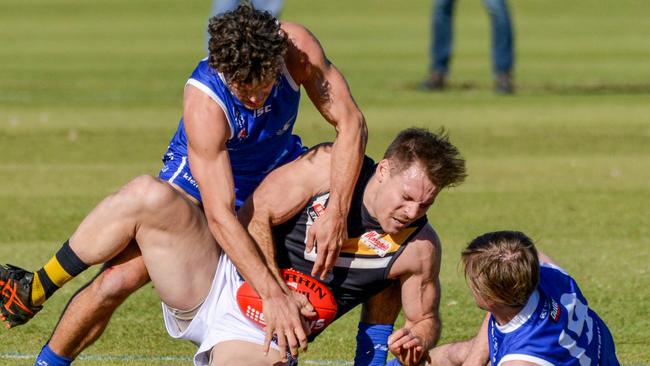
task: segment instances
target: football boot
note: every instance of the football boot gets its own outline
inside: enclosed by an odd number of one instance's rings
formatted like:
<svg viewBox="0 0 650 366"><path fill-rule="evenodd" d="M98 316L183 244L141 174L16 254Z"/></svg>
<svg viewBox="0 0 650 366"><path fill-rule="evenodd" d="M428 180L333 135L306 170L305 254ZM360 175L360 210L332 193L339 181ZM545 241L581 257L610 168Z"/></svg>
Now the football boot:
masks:
<svg viewBox="0 0 650 366"><path fill-rule="evenodd" d="M32 305L31 300L32 285L34 280L34 273L9 264L5 265L0 265L0 311L2 315L2 320L7 323L7 328L9 328L24 324L30 320L36 313L42 309L42 306L36 306Z"/></svg>

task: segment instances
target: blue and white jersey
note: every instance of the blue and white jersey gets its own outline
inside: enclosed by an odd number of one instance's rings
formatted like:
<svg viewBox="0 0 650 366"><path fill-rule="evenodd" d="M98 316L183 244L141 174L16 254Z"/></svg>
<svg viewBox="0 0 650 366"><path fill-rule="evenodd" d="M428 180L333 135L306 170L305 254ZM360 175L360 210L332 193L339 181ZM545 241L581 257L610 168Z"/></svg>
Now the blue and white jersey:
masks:
<svg viewBox="0 0 650 366"><path fill-rule="evenodd" d="M206 58L199 63L187 83L207 94L224 110L230 129L230 137L226 144L231 162L234 179L237 207L241 206L246 199L270 171L283 164L293 160L304 151L300 138L292 133L297 116L300 97L299 87L292 78L284 64L278 79L264 105L256 110L247 109L229 89L223 75L210 67ZM187 157L187 137L185 132L183 119L181 119L178 129L172 138L163 159L164 166L158 176L179 186L192 196L201 201L198 185L192 175Z"/></svg>
<svg viewBox="0 0 650 366"><path fill-rule="evenodd" d="M594 365L619 365L615 355L614 343L608 328L595 312L590 309L576 282L560 268L543 262L540 271L540 281L537 288L521 311L508 323L502 326L498 325L492 316L489 321L488 332L492 365L498 366L507 361L521 360L544 366L559 365L585 366Z"/></svg>

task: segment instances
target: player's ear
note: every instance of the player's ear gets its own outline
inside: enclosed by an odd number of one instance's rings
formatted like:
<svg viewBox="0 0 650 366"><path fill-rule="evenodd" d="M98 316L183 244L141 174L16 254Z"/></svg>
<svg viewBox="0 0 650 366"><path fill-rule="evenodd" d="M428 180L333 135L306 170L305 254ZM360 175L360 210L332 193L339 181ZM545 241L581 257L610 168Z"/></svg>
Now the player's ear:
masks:
<svg viewBox="0 0 650 366"><path fill-rule="evenodd" d="M382 183L390 174L390 161L387 159L382 159L378 164L376 170L376 176L379 182Z"/></svg>

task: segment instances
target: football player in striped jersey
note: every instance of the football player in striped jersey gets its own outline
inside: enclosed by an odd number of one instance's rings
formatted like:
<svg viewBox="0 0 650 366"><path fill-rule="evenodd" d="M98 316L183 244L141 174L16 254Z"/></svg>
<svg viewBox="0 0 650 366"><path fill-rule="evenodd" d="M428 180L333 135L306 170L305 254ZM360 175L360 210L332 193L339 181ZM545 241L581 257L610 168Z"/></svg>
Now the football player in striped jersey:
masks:
<svg viewBox="0 0 650 366"><path fill-rule="evenodd" d="M465 177L465 164L457 149L441 134L437 135L421 129L408 129L399 134L378 164L366 157L354 191L347 217L347 237L333 268L322 281L334 293L338 306L337 318L363 302L370 308L384 305L373 296L389 289L398 289L398 297L388 298L387 307L402 304L406 318L406 326L390 333L390 348L404 364L416 364L438 340L440 326L438 308L440 289L438 278L441 246L438 237L425 215L442 189L462 183ZM104 200L85 218L71 237L84 245L81 253L89 264L100 264L121 252L130 242L136 242L147 270L163 303L163 311L167 332L176 338L189 340L198 345L194 360L195 365L275 365L296 355L302 339L289 343L290 350L275 340L266 354L259 349L271 340L267 332L258 328L242 314L236 301L236 291L245 280L211 234L204 210L179 194L167 183L149 176L138 178ZM294 161L277 169L268 176L238 212L238 218L258 244L259 257L279 280L278 268L293 268L309 275L315 265L319 248L310 245L309 237L315 221L329 210L331 161L334 157L332 144L324 144L310 150ZM304 317L314 314L303 295L293 293L292 298L300 305ZM368 365L382 357L385 363L386 353L374 348L373 360L359 360L357 365ZM170 223L162 219L176 213L179 219Z"/></svg>

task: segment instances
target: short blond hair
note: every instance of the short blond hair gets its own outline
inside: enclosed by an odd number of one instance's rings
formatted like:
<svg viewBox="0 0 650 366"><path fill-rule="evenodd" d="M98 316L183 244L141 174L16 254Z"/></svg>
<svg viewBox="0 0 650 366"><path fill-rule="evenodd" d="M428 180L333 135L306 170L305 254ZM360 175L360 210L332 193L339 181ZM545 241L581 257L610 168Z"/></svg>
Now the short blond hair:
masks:
<svg viewBox="0 0 650 366"><path fill-rule="evenodd" d="M474 291L478 292L483 299L491 302L513 306L523 306L537 286L539 279L539 261L536 249L531 239L520 231L498 231L484 234L472 240L462 254L465 277Z"/></svg>

